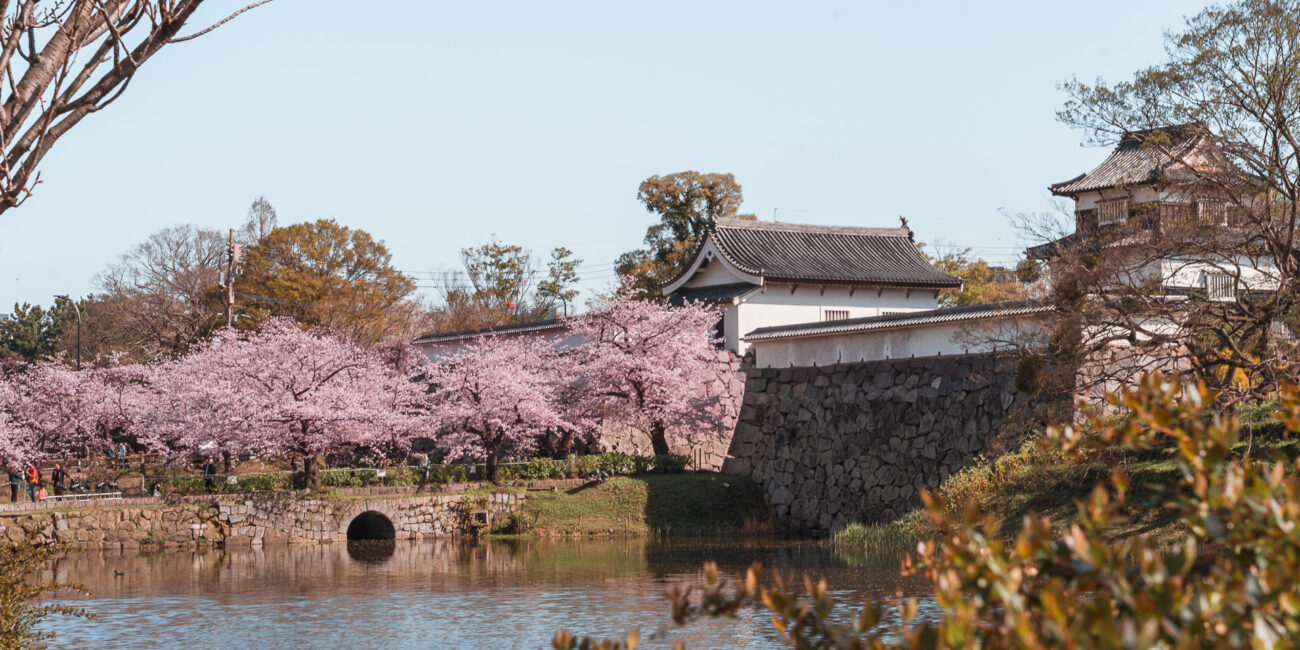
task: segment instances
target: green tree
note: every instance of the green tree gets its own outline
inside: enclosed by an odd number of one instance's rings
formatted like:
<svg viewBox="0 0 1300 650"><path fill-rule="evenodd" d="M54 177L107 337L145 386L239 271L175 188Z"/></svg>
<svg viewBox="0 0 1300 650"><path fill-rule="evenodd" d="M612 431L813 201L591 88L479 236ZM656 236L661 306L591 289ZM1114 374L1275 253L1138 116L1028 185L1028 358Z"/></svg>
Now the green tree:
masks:
<svg viewBox="0 0 1300 650"><path fill-rule="evenodd" d="M940 290L939 303L941 307L981 304L1027 299L1031 293L1023 279L1024 273L1018 268L1016 272L990 266L986 260L973 256L970 247L959 250L949 250L932 254L923 252L936 268L963 281L963 288Z"/></svg>
<svg viewBox="0 0 1300 650"><path fill-rule="evenodd" d="M408 299L415 289L413 281L392 267L390 254L382 242L374 240L366 231L341 226L331 219L274 228L257 243L249 247L241 266L242 276L235 281L237 304L241 312L240 327L254 327L272 316L289 316L302 323L343 332L359 343L366 344L406 335L411 326L412 311Z"/></svg>
<svg viewBox="0 0 1300 650"><path fill-rule="evenodd" d="M662 296L660 287L682 271L689 262L694 249L704 239L710 220L720 218L756 219L753 215L739 214L738 209L742 202L742 190L732 174L706 173L685 171L663 176L652 176L641 183L637 198L649 212L658 215L659 221L648 229L644 238L645 248L627 252L618 258L616 266L622 288L642 297L656 299Z"/></svg>
<svg viewBox="0 0 1300 650"><path fill-rule="evenodd" d="M567 315L569 305L579 294L576 285L580 278L576 270L583 261L572 256L573 252L563 246L552 250L547 269L547 276L539 283L536 295L537 308L544 311L555 312L559 302Z"/></svg>
<svg viewBox="0 0 1300 650"><path fill-rule="evenodd" d="M520 245L503 243L495 238L479 246L462 249L461 254L464 271L447 275L444 283L444 305L434 310L433 317L435 331L448 331L479 328L548 318L556 314L577 296L578 267L583 261L575 258L569 249L560 247L551 251L544 278L538 281L538 264L532 252Z"/></svg>
<svg viewBox="0 0 1300 650"><path fill-rule="evenodd" d="M0 357L16 358L31 361L51 359L63 351L72 352L71 345L75 344L76 312L71 299L60 295L49 309L25 303L14 305L14 311L9 320L0 321ZM80 305L84 308L85 302L81 301Z"/></svg>
<svg viewBox="0 0 1300 650"><path fill-rule="evenodd" d="M23 304L14 304L13 312L8 320L0 321L0 356L31 361L44 358L53 353L55 346L50 336L51 319L45 309L39 305Z"/></svg>

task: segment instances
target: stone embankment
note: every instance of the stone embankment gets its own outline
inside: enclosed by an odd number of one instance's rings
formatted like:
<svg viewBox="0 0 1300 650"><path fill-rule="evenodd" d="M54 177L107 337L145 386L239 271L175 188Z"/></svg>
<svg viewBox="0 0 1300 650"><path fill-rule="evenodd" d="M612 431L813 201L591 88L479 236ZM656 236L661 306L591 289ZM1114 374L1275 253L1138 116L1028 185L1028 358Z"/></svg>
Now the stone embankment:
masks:
<svg viewBox="0 0 1300 650"><path fill-rule="evenodd" d="M37 504L6 504L0 511L0 537L10 541L61 542L88 549L129 549L152 545L171 548L206 544L223 545L256 545L279 543L315 543L345 541L351 536L362 538L417 539L471 535L518 508L525 497L522 490L435 494L361 489L358 494L326 499L304 498L301 494L223 496L168 500L144 498L110 501ZM549 481L558 485L569 481Z"/></svg>
<svg viewBox="0 0 1300 650"><path fill-rule="evenodd" d="M746 394L724 471L750 477L762 486L779 523L797 535L826 535L852 522L889 521L918 506L920 488L935 488L952 473L969 464L999 437L999 424L1011 408L1026 399L1014 386L1017 359L1005 356L974 355L841 364L823 367L748 370Z"/></svg>

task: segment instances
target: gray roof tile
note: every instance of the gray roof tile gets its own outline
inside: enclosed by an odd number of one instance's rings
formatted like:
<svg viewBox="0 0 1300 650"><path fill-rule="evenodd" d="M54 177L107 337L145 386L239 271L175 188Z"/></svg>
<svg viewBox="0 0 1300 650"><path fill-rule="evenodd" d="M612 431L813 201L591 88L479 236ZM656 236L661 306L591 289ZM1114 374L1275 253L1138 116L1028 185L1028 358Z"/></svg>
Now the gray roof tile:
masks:
<svg viewBox="0 0 1300 650"><path fill-rule="evenodd" d="M1054 194L1062 196L1074 196L1080 193L1116 187L1146 184L1160 181L1167 166L1181 159L1201 142L1203 130L1199 125L1193 124L1125 133L1108 158L1092 171L1069 180L1049 186L1049 190ZM1159 145L1151 136L1158 133L1162 136Z"/></svg>
<svg viewBox="0 0 1300 650"><path fill-rule="evenodd" d="M509 324L477 329L425 334L418 337L412 343L417 345L424 344L438 343L506 334L513 334L565 329L568 325L560 319L553 318L542 320Z"/></svg>
<svg viewBox="0 0 1300 650"><path fill-rule="evenodd" d="M744 271L774 281L879 285L919 288L958 288L962 281L938 270L917 250L908 228L873 228L825 226L729 219L717 219L712 223L710 232L717 247L728 261Z"/></svg>
<svg viewBox="0 0 1300 650"><path fill-rule="evenodd" d="M1054 311L1054 306L1022 302L1010 302L962 306L870 317L774 326L755 329L742 338L748 342L767 340L819 336L889 329L907 328L942 323L967 321L991 318L1003 318L1048 313Z"/></svg>

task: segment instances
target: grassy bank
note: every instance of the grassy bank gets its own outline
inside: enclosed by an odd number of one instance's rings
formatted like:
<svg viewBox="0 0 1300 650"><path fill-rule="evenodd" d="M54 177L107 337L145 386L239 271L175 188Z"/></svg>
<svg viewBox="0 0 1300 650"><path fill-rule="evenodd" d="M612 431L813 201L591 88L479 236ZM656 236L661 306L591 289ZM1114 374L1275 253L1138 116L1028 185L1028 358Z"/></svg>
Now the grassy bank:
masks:
<svg viewBox="0 0 1300 650"><path fill-rule="evenodd" d="M769 514L758 487L745 478L715 473L685 473L681 474L649 474L615 478L573 489L531 492L519 515L496 533L550 537L562 536L762 534L771 530Z"/></svg>
<svg viewBox="0 0 1300 650"><path fill-rule="evenodd" d="M979 462L949 477L938 489L952 512L960 509L969 499L976 501L982 511L995 517L1005 538L1016 536L1027 513L1033 512L1050 517L1057 529L1066 529L1078 519L1078 501L1085 498L1097 483L1104 481L1116 465L1130 476L1128 499L1131 505L1128 525L1108 532L1116 539L1138 534L1148 535L1164 547L1173 548L1182 543L1185 532L1181 522L1168 514L1161 506L1161 494L1182 480L1172 459L1173 449L1168 444L1140 450L1113 450L1080 460L1070 458L1032 439L1013 452ZM938 534L922 511L916 510L895 521L870 525L852 524L836 534L835 541L843 546L885 553L914 549L917 542ZM1273 458L1292 460L1300 456L1300 441L1286 437L1280 424L1267 416L1273 407L1262 405L1238 410L1243 424L1243 442L1236 447L1235 454L1263 461Z"/></svg>

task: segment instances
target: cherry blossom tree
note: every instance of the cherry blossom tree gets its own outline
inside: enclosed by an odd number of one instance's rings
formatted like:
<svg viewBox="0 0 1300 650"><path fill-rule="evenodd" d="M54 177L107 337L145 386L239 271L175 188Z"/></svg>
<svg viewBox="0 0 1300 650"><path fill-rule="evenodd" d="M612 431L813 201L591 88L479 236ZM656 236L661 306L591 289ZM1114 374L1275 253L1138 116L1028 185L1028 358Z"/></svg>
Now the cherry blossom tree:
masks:
<svg viewBox="0 0 1300 650"><path fill-rule="evenodd" d="M430 370L431 391L429 396L431 417L438 427L437 443L452 458L467 457L485 459L487 479L496 483L498 476L498 463L503 454L522 454L532 450L538 437L555 428L567 426L557 404L557 384L554 372L556 359L554 350L542 343L515 338L488 338L475 343Z"/></svg>
<svg viewBox="0 0 1300 650"><path fill-rule="evenodd" d="M20 462L27 454L23 443L24 437L11 412L20 398L19 394L13 382L9 380L7 372L0 368L0 458L5 466L11 463Z"/></svg>
<svg viewBox="0 0 1300 650"><path fill-rule="evenodd" d="M604 307L574 319L572 331L584 340L576 352L578 377L584 398L581 408L591 416L620 421L650 433L654 454L669 454L669 433L692 445L709 436L724 435L734 421L739 408L742 381L723 360L730 354L720 349L715 329L720 317L715 310L696 303L676 307L617 298Z"/></svg>
<svg viewBox="0 0 1300 650"><path fill-rule="evenodd" d="M128 427L137 408L136 402L144 377L139 367L130 366L77 372L59 364L45 363L28 364L10 363L0 369L0 452L10 461L34 461L43 457L71 452L108 443L113 432Z"/></svg>
<svg viewBox="0 0 1300 650"><path fill-rule="evenodd" d="M248 451L301 459L305 464L307 489L319 488L319 468L322 455L350 448L407 443L423 418L423 385L410 379L409 367L396 366L381 352L361 348L344 337L324 331L304 329L287 319L272 319L255 332L220 331L205 347L159 370L154 388L167 398L150 422L159 433L152 439L157 445L192 451L218 449L230 453Z"/></svg>

